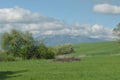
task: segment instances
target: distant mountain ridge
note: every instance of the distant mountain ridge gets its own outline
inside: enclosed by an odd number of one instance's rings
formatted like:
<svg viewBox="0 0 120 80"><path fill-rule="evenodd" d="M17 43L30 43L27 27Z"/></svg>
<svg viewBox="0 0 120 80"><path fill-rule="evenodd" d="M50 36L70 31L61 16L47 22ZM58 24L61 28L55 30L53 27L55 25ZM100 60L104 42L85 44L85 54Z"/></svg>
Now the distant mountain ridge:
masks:
<svg viewBox="0 0 120 80"><path fill-rule="evenodd" d="M88 42L96 42L107 41L104 39L92 38L90 37L79 35L74 36L76 35L40 35L35 38L36 39L45 39L45 43L50 46L52 46L56 45L69 43L74 44Z"/></svg>
<svg viewBox="0 0 120 80"><path fill-rule="evenodd" d="M46 43L46 45L48 45L48 46L55 46L55 45L59 45L59 44L67 44L67 43L71 43L71 44L85 43L85 42L101 42L101 41L106 41L106 39L98 39L98 38L92 38L87 36L83 36L83 35L38 35L35 38L37 40L37 39L45 39L45 43ZM1 43L1 37L0 37L0 43ZM1 35L0 35L1 36Z"/></svg>

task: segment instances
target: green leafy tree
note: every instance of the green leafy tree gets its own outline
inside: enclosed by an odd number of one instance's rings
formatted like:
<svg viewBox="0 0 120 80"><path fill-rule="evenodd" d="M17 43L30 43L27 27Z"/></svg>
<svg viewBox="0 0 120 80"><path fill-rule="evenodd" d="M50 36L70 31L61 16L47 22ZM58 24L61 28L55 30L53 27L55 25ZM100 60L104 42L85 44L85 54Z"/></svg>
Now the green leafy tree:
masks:
<svg viewBox="0 0 120 80"><path fill-rule="evenodd" d="M116 37L117 36L118 41L120 41L120 23L118 23L117 27L113 29L113 33Z"/></svg>
<svg viewBox="0 0 120 80"><path fill-rule="evenodd" d="M69 54L74 52L74 49L72 45L70 44L63 44L65 45L60 45L56 47L56 52L58 55L65 54Z"/></svg>
<svg viewBox="0 0 120 80"><path fill-rule="evenodd" d="M25 56L28 51L27 52L27 48L31 47L32 44L33 46L33 41L34 41L31 33L27 32L29 31L23 32L19 31L15 29L12 29L8 34L7 32L2 35L2 47L7 53L11 53L15 55L13 56Z"/></svg>
<svg viewBox="0 0 120 80"><path fill-rule="evenodd" d="M9 54L12 54L16 57L22 57L24 59L30 59L35 58L39 59L42 58L49 59L54 58L55 54L54 56L54 52L53 49L50 48L45 45L44 40L36 40L38 41L34 40L34 39L31 33L27 31L23 32L15 29L13 29L9 32L7 32L2 35L2 47L5 52Z"/></svg>

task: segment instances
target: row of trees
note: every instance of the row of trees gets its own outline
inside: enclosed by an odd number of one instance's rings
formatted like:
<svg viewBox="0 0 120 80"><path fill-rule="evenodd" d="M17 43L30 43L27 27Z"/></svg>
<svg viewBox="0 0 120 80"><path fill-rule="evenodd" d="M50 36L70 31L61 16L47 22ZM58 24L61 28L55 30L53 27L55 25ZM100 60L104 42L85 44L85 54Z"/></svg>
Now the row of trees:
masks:
<svg viewBox="0 0 120 80"><path fill-rule="evenodd" d="M37 41L35 40L34 39L31 33L27 31L25 32L20 31L15 29L12 29L9 33L7 32L2 35L2 47L5 53L6 52L8 54L13 54L13 56L17 57L21 57L25 59L38 58L45 58L47 59L54 58L54 51L50 48L46 46L42 40Z"/></svg>
<svg viewBox="0 0 120 80"><path fill-rule="evenodd" d="M31 59L35 58L40 59L42 58L47 59L51 59L55 57L55 55L64 54L68 54L74 52L74 50L72 46L72 45L69 44L65 45L60 45L54 48L49 47L45 45L44 40L36 40L34 39L32 34L28 31L23 32L15 29L13 29L9 32L7 32L2 35L2 49L5 51L3 52L9 55L13 55L15 57L20 57L24 59Z"/></svg>

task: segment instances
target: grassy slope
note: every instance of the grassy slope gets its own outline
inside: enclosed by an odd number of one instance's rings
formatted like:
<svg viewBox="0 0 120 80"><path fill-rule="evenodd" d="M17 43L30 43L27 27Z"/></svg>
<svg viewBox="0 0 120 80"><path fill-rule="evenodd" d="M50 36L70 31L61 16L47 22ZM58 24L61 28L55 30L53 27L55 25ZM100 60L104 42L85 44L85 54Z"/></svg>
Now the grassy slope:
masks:
<svg viewBox="0 0 120 80"><path fill-rule="evenodd" d="M0 80L119 80L120 78L119 73L120 75L120 56L94 56L96 57L87 57L83 58L80 62L69 62L63 63L53 62L49 60L35 60L25 61L7 62L0 62ZM119 53L119 46L113 42L106 42L104 43L93 43L76 45L76 50L79 51L75 54L79 55L83 54L83 53L88 55L92 54L93 56L93 52L97 54L99 54L102 52L104 52L105 55L108 53L108 54ZM99 46L99 50L98 48ZM117 46L117 50L116 48ZM114 47L111 47L112 46ZM102 48L103 47L105 48ZM116 50L118 51L115 51Z"/></svg>
<svg viewBox="0 0 120 80"><path fill-rule="evenodd" d="M115 55L120 53L120 44L119 44L116 42L96 42L94 43L90 43L78 44L74 46L75 48L76 54L74 55L92 55L92 56L96 55L100 56L98 55Z"/></svg>

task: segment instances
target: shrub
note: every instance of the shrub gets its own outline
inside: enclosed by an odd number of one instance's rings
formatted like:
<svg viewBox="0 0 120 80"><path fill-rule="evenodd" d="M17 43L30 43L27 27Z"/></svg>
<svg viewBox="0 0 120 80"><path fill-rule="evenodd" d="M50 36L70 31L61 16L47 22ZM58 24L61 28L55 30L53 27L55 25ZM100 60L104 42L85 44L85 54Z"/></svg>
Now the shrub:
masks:
<svg viewBox="0 0 120 80"><path fill-rule="evenodd" d="M48 59L53 59L55 56L53 49L49 47L44 47L46 46L42 47L39 47L38 50L38 55L36 56L37 58Z"/></svg>
<svg viewBox="0 0 120 80"><path fill-rule="evenodd" d="M0 52L0 61L15 61L15 57L11 54L8 54L4 52Z"/></svg>
<svg viewBox="0 0 120 80"><path fill-rule="evenodd" d="M56 50L56 54L60 55L61 54L69 54L74 52L73 46L70 44L63 44L65 45L61 45L57 46Z"/></svg>
<svg viewBox="0 0 120 80"><path fill-rule="evenodd" d="M55 58L55 54L52 48L48 48L46 53L45 56L46 59L51 59Z"/></svg>

